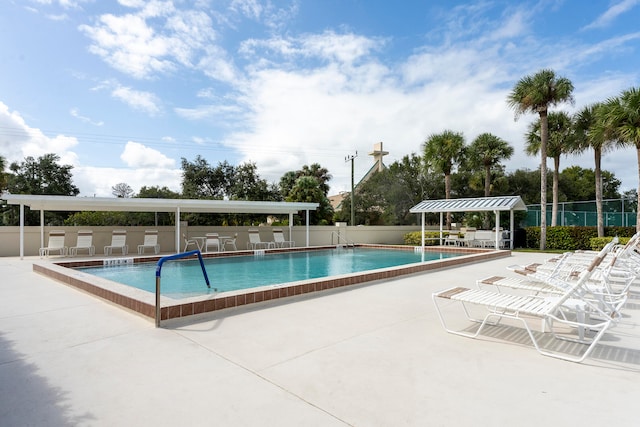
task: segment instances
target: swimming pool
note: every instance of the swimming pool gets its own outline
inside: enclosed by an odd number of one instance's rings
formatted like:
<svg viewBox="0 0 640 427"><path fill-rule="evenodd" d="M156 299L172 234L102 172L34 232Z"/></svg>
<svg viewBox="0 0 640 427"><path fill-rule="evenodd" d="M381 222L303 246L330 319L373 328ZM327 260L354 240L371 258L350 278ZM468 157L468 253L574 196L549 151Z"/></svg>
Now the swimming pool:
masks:
<svg viewBox="0 0 640 427"><path fill-rule="evenodd" d="M249 289L218 292L175 299L163 294L160 303L162 320L173 319L260 303L278 299L294 297L381 280L387 280L407 275L510 256L510 250L500 250L473 248L429 247L423 249L425 257L430 253L456 253L461 256L450 258L428 261L345 274L264 286ZM100 266L122 260L115 257L108 257L104 259L42 260L33 262L33 271L93 295L150 319L156 319L156 306L155 295L149 292L78 270L78 267ZM336 248L333 246L307 248L277 249L266 250L265 259L273 253L317 251ZM358 244L357 248L383 248L413 254L414 247L391 245L374 245ZM205 254L204 257L223 257L228 260L239 255L255 255L251 250L228 253ZM161 256L144 256L125 259L134 263L157 263ZM163 290L165 272L163 267ZM214 280L212 287L217 286Z"/></svg>
<svg viewBox="0 0 640 427"><path fill-rule="evenodd" d="M460 256L460 253L442 252L429 252L417 253L410 251L370 248L356 248L352 249L331 249L315 251L275 253L262 256L251 255L205 259L205 265L211 284L211 289L206 287L200 265L197 260L170 262L163 265L162 272L162 294L175 299L200 295L246 289L359 272ZM155 292L155 263L122 264L124 265L79 268L81 271L150 292Z"/></svg>

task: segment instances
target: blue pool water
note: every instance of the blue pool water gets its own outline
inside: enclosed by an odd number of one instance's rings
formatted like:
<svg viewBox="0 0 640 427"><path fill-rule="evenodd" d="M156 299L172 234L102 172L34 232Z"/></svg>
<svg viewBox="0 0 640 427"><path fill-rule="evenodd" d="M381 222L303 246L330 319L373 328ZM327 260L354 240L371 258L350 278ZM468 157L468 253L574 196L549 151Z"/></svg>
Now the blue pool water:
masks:
<svg viewBox="0 0 640 427"><path fill-rule="evenodd" d="M201 268L197 260L164 262L162 269L161 280L162 294L171 297L176 298L257 287L358 272L459 256L455 253L415 253L411 251L359 248L298 252L291 252L258 256L243 256L212 258L205 259L205 265L212 289L206 287ZM140 263L114 266L77 268L81 271L147 291L155 293L155 279L156 263Z"/></svg>

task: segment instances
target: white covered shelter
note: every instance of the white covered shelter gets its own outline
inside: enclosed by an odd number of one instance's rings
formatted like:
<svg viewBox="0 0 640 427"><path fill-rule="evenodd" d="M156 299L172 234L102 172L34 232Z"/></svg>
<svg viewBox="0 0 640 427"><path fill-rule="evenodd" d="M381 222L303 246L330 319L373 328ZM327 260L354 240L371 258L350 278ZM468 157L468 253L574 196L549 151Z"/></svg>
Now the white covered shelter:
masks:
<svg viewBox="0 0 640 427"><path fill-rule="evenodd" d="M180 213L185 212L212 213L253 213L278 215L288 214L290 231L293 223L293 215L301 211L305 211L306 223L306 245L309 246L309 211L318 209L319 203L255 201L220 200L190 199L128 198L111 198L13 194L5 193L0 197L11 205L20 205L20 257L24 257L24 207L28 206L31 210L40 210L41 246L44 246L44 211L116 211L139 212L174 212L176 217L175 232L175 246L179 251L180 245Z"/></svg>
<svg viewBox="0 0 640 427"><path fill-rule="evenodd" d="M425 228L425 213L440 213L440 240L442 243L443 235L443 214L447 212L494 212L496 216L495 230L499 230L500 226L500 212L505 211L509 211L510 215L510 248L513 249L514 223L514 211L519 210L527 211L527 208L520 196L499 196L495 197L466 198L454 199L424 200L410 209L411 213L421 213L422 235L421 246L425 246L424 236ZM496 243L495 247L498 248L499 235L496 232Z"/></svg>

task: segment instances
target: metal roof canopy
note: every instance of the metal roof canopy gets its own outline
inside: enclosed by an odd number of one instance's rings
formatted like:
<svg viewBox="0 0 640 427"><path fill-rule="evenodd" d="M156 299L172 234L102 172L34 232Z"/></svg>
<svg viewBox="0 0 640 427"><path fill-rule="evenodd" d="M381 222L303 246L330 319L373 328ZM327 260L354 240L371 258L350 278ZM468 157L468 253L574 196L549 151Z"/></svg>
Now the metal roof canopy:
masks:
<svg viewBox="0 0 640 427"><path fill-rule="evenodd" d="M142 212L174 212L179 208L181 212L220 213L247 213L286 214L318 209L319 203L285 202L250 201L224 200L180 199L138 198L120 198L86 197L39 195L25 195L3 194L1 198L6 200L8 204L17 205L22 204L33 210L56 211L119 211Z"/></svg>
<svg viewBox="0 0 640 427"><path fill-rule="evenodd" d="M510 248L513 249L514 223L514 211L519 210L527 210L526 206L520 196L498 196L496 197L466 198L456 199L424 200L410 209L410 213L420 213L422 220L422 245L424 248L425 213L440 213L440 240L442 243L443 233L443 213L448 212L468 212L488 211L496 213L496 223L495 227L498 231L500 222L499 216L501 211L510 211ZM498 233L496 233L496 249L498 246Z"/></svg>
<svg viewBox="0 0 640 427"><path fill-rule="evenodd" d="M214 213L248 213L271 214L289 214L289 228L292 229L293 215L301 211L306 211L307 237L307 247L309 243L309 210L315 210L319 207L319 203L252 201L224 200L139 198L120 198L86 197L14 194L5 193L0 196L11 205L20 205L20 258L24 255L24 206L28 206L32 210L40 210L41 240L41 246L44 246L44 211L117 211L140 212L176 212L176 249L180 249L180 225L179 218L181 212Z"/></svg>
<svg viewBox="0 0 640 427"><path fill-rule="evenodd" d="M459 199L426 200L419 203L410 209L411 214L412 213L466 212L485 211L502 211L527 210L526 206L520 196L499 196L497 197L465 198Z"/></svg>

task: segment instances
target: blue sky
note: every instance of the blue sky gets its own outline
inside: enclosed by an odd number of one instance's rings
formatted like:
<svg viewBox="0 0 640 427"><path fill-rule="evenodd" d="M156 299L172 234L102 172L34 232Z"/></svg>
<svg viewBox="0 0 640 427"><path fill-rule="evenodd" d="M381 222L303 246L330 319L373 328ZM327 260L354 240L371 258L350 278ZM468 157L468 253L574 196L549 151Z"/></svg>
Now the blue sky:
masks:
<svg viewBox="0 0 640 427"><path fill-rule="evenodd" d="M463 132L468 143L485 131L511 142L517 153L506 164L508 170L537 167L539 159L523 154L524 132L535 116L526 114L516 121L505 100L516 81L547 67L574 82L575 104L556 107L571 113L590 103L602 101L640 83L640 0L434 1L334 0L178 0L168 1L116 0L5 0L0 3L0 153L12 162L55 151L65 164L73 164L74 181L84 196L111 196L111 186L125 181L137 192L142 185L160 185L180 191L181 157L192 161L199 153L213 165L225 160L233 164L254 161L262 178L276 182L286 172L317 161L333 175L331 193L349 190L351 169L344 157L358 153L354 166L357 180L372 166L372 144L382 141L389 154L384 160L388 164L420 149L423 142L431 134L448 129ZM603 166L622 180L624 190L638 187L636 149L624 148L604 154ZM561 159L561 168L574 164L593 168L592 153Z"/></svg>

